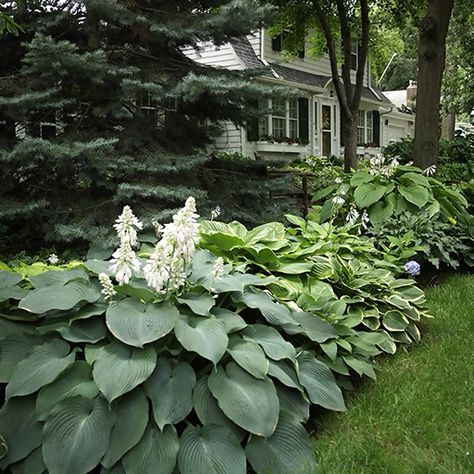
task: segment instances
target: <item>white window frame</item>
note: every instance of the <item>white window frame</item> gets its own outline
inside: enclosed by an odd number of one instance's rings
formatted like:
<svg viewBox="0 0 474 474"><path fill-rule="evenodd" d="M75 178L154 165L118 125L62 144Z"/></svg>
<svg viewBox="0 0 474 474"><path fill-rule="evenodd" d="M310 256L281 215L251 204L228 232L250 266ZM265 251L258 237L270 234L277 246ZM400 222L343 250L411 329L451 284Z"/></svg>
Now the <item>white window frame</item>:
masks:
<svg viewBox="0 0 474 474"><path fill-rule="evenodd" d="M374 134L373 111L369 110L359 110L357 120L357 146L364 146L369 144L374 143ZM358 138L362 130L363 142L360 142ZM361 125L360 123L362 115L364 123Z"/></svg>
<svg viewBox="0 0 474 474"><path fill-rule="evenodd" d="M272 108L273 104L273 100L269 99L267 103L268 113L259 120L265 121L263 126L261 121L259 124L259 136L261 131L266 129L267 133L265 135L272 138L282 138L299 139L299 103L297 98L293 99L285 100L285 115L280 115L274 114ZM274 137L273 132L273 118L278 119L284 119L285 123L284 128L284 137ZM295 106L296 116L291 118L290 114L290 100L295 100ZM296 136L291 136L291 131L290 122L296 123Z"/></svg>

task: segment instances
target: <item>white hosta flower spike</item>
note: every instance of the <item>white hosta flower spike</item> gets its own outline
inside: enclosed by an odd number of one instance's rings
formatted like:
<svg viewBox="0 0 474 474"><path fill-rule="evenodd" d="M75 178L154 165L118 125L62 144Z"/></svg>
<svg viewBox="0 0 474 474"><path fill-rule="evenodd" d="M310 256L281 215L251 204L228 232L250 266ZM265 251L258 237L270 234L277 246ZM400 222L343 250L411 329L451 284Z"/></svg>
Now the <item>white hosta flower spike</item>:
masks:
<svg viewBox="0 0 474 474"><path fill-rule="evenodd" d="M59 259L57 255L53 253L49 256L48 261L51 265L57 265L59 263Z"/></svg>
<svg viewBox="0 0 474 474"><path fill-rule="evenodd" d="M115 279L121 284L128 284L132 277L140 273L141 267L140 262L132 248L128 242L123 242L122 244L112 255L110 270L115 276Z"/></svg>
<svg viewBox="0 0 474 474"><path fill-rule="evenodd" d="M116 231L121 242L128 242L133 248L137 243L137 233L136 229L141 230L143 227L143 225L133 213L130 207L128 205L124 207L122 213L115 222L114 227Z"/></svg>
<svg viewBox="0 0 474 474"><path fill-rule="evenodd" d="M426 176L433 176L435 175L437 170L437 166L435 165L431 165L423 171L423 174Z"/></svg>
<svg viewBox="0 0 474 474"><path fill-rule="evenodd" d="M99 273L98 278L102 288L101 292L104 296L104 298L106 301L110 300L117 294L114 288L114 286L109 276L105 273Z"/></svg>

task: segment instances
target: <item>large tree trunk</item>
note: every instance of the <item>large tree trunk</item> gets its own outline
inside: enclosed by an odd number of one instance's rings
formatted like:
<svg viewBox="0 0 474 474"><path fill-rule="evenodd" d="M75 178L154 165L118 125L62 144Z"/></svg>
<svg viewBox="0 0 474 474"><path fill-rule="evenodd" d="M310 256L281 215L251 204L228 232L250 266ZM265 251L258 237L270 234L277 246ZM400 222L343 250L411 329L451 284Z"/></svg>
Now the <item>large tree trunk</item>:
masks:
<svg viewBox="0 0 474 474"><path fill-rule="evenodd" d="M428 0L428 10L420 25L418 57L418 66L416 114L414 149L414 164L422 169L437 164L439 132L439 117L441 85L445 62L446 37L453 6L455 0Z"/></svg>
<svg viewBox="0 0 474 474"><path fill-rule="evenodd" d="M344 140L344 171L349 172L353 169L357 169L357 124L355 120L349 120L345 118L342 132Z"/></svg>

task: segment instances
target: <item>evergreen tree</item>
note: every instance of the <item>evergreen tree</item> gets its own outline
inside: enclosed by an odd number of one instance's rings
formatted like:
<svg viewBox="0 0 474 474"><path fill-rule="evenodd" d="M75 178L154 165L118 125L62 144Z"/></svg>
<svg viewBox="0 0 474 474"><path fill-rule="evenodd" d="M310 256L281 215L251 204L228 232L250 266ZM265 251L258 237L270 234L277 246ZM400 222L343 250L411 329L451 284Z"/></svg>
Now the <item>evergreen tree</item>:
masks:
<svg viewBox="0 0 474 474"><path fill-rule="evenodd" d="M151 229L153 220L167 220L190 194L200 200L200 210L213 207L205 188L214 188L219 179L209 183L208 158L201 150L212 140L213 130L208 124L228 119L240 125L256 114L255 99L275 92L240 73L214 69L191 62L182 51L187 47L199 48L202 42L211 41L217 46L234 37L242 36L265 23L272 10L257 0L23 0L14 2L0 2L1 9L11 15L23 30L18 36L6 35L0 37L0 152L1 179L0 228L1 246L34 247L47 242L77 241L108 244L110 224L125 203L129 203Z"/></svg>

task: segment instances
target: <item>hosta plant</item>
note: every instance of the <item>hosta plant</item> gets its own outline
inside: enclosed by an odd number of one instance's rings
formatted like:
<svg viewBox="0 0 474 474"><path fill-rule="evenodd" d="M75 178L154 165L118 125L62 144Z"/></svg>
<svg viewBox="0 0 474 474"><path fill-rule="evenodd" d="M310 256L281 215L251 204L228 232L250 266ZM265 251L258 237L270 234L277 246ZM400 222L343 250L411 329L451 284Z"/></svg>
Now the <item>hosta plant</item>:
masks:
<svg viewBox="0 0 474 474"><path fill-rule="evenodd" d="M281 303L299 307L312 314L315 322L321 319L330 324L337 336L325 341L313 340L319 346L318 357L340 376L347 376L352 371L375 378L373 357L383 352L394 353L398 344L418 342L420 337L416 323L427 315L424 305L425 299L424 294L411 279L397 277L401 270L392 262L384 260L383 254L377 250L369 239L357 235L355 227L336 227L329 223L321 224L303 220L294 216L288 216L294 227L289 229L278 223L271 223L249 230L237 222L228 224L211 221L202 223L200 245L245 270L265 277L272 276L276 279L268 285ZM348 386L348 379L339 379L341 384Z"/></svg>
<svg viewBox="0 0 474 474"><path fill-rule="evenodd" d="M343 395L330 368L317 357L319 345L337 341L337 330L325 317L305 311L296 303L277 302L270 291L277 278L246 273L244 268L227 263L207 250L194 251L199 237L193 200L188 203L163 230L155 247L139 246L140 222L127 207L115 225L121 243L111 261L91 260L75 268L27 276L6 270L0 272L0 376L2 403L0 411L0 471L18 473L84 474L89 472L138 474L195 473L244 473L251 469L260 474L314 472L315 462L309 437L303 426L312 404L331 410L345 410Z"/></svg>

